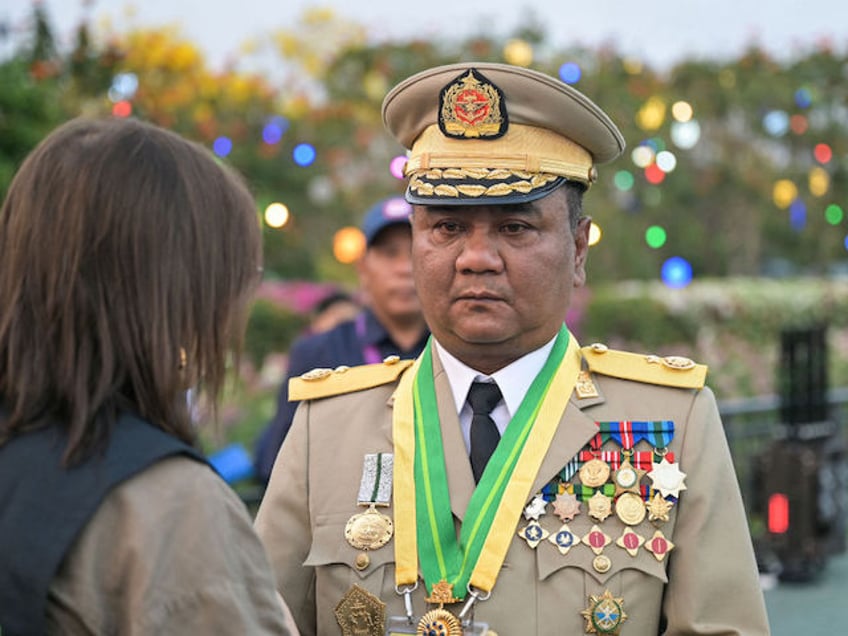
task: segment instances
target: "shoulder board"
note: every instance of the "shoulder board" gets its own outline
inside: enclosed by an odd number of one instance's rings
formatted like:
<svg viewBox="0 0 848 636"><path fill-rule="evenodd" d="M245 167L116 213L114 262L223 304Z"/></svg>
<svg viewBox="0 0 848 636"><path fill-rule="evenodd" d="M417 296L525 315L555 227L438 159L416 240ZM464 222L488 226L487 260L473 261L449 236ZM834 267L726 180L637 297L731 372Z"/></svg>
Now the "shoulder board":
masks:
<svg viewBox="0 0 848 636"><path fill-rule="evenodd" d="M681 356L667 356L645 355L613 350L602 344L594 344L582 348L582 353L592 373L624 379L682 388L702 388L705 384L708 367Z"/></svg>
<svg viewBox="0 0 848 636"><path fill-rule="evenodd" d="M401 360L391 357L382 363L362 365L353 367L341 366L334 369L322 368L317 368L289 380L289 400L307 400L328 397L367 389L393 382L401 375L403 371L413 364L414 360Z"/></svg>

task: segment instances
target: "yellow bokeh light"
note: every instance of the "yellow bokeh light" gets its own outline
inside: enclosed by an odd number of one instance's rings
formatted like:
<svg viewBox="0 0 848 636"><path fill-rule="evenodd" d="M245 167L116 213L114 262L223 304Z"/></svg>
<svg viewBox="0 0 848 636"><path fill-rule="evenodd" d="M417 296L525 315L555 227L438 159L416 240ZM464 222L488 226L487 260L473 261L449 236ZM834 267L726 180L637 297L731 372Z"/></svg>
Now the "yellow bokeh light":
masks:
<svg viewBox="0 0 848 636"><path fill-rule="evenodd" d="M512 39L507 42L503 51L504 58L507 63L518 66L527 67L533 62L533 50L530 44L523 40L517 39Z"/></svg>
<svg viewBox="0 0 848 636"><path fill-rule="evenodd" d="M828 173L821 167L815 167L811 169L808 178L808 183L809 189L812 195L818 197L824 196L828 192L830 185L830 178Z"/></svg>
<svg viewBox="0 0 848 636"><path fill-rule="evenodd" d="M666 104L661 98L654 96L646 101L639 110L636 115L636 120L637 124L642 130L649 131L657 130L663 123L666 113Z"/></svg>
<svg viewBox="0 0 848 636"><path fill-rule="evenodd" d="M691 120L693 116L693 107L687 102L681 101L673 103L671 111L674 119L679 122L687 122Z"/></svg>
<svg viewBox="0 0 848 636"><path fill-rule="evenodd" d="M623 67L625 71L628 75L637 75L643 72L643 65L642 61L637 58L633 57L626 57L622 62Z"/></svg>
<svg viewBox="0 0 848 636"><path fill-rule="evenodd" d="M603 233L600 227L596 223L592 222L590 226L589 237L589 246L593 246L600 242Z"/></svg>
<svg viewBox="0 0 848 636"><path fill-rule="evenodd" d="M796 186L791 180L783 179L776 182L774 186L772 195L774 203L779 209L787 209L798 196L798 191Z"/></svg>
<svg viewBox="0 0 848 636"><path fill-rule="evenodd" d="M270 227L278 229L283 227L288 221L290 217L289 209L283 204L275 201L266 207L264 214L265 223Z"/></svg>
<svg viewBox="0 0 848 636"><path fill-rule="evenodd" d="M333 252L335 257L339 262L347 264L352 263L359 259L364 252L366 245L364 234L356 227L349 226L341 229L336 232L333 239Z"/></svg>

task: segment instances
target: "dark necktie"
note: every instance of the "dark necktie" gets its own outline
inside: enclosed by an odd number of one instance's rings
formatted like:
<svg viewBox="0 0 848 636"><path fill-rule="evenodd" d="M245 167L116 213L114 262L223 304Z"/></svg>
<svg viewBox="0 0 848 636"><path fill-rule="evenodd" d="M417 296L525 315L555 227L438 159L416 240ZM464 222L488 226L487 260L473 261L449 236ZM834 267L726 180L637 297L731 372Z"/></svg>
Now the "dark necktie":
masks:
<svg viewBox="0 0 848 636"><path fill-rule="evenodd" d="M473 411L470 433L470 456L475 482L479 482L488 461L499 441L500 435L496 426L490 414L502 396L497 384L491 383L473 382L470 388L467 400Z"/></svg>

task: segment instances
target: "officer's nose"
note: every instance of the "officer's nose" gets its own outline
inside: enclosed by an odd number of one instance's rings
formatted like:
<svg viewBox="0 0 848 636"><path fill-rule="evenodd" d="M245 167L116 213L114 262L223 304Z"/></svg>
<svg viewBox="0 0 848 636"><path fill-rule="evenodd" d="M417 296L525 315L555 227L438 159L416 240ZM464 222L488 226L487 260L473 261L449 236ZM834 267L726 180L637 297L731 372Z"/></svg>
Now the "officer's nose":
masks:
<svg viewBox="0 0 848 636"><path fill-rule="evenodd" d="M485 224L483 225L475 225L470 228L463 240L462 248L456 260L456 267L458 271L471 273L494 272L500 272L504 266L499 250L499 244L496 230Z"/></svg>

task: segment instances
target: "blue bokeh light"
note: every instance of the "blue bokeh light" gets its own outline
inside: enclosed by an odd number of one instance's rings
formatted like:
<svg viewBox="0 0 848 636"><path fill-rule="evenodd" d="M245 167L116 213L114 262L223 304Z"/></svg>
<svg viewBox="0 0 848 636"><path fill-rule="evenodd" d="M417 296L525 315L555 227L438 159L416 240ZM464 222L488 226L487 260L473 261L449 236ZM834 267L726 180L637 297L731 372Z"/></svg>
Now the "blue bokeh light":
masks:
<svg viewBox="0 0 848 636"><path fill-rule="evenodd" d="M804 109L809 108L812 103L812 95L810 91L806 88L800 88L795 92L794 99L796 104L799 108Z"/></svg>
<svg viewBox="0 0 848 636"><path fill-rule="evenodd" d="M293 150L293 159L298 166L305 167L310 165L315 161L317 154L315 148L311 145L307 143L300 143Z"/></svg>
<svg viewBox="0 0 848 636"><path fill-rule="evenodd" d="M690 263L686 259L676 256L668 259L662 264L661 276L664 284L669 287L674 288L681 288L686 286L692 281L692 268Z"/></svg>
<svg viewBox="0 0 848 636"><path fill-rule="evenodd" d="M807 207L801 199L795 199L790 205L789 209L790 217L790 224L793 229L800 232L805 228L807 220Z"/></svg>
<svg viewBox="0 0 848 636"><path fill-rule="evenodd" d="M567 84L575 84L581 79L582 72L578 64L571 62L566 62L559 67L559 75L562 81Z"/></svg>
<svg viewBox="0 0 848 636"><path fill-rule="evenodd" d="M220 157L226 157L232 150L233 145L231 140L227 136L222 136L215 139L213 143L213 152Z"/></svg>
<svg viewBox="0 0 848 636"><path fill-rule="evenodd" d="M278 143L289 127L289 123L287 119L281 116L274 116L276 117L269 118L263 129L262 135L263 141L267 144L272 145Z"/></svg>
<svg viewBox="0 0 848 636"><path fill-rule="evenodd" d="M775 137L780 137L784 135L788 132L790 124L790 117L785 111L779 110L771 110L763 117L763 125L768 134Z"/></svg>

